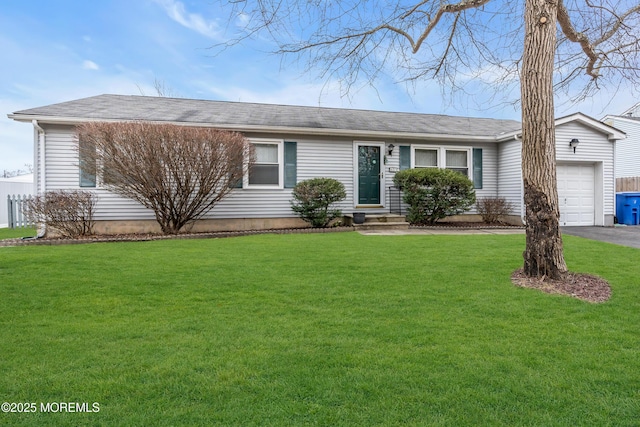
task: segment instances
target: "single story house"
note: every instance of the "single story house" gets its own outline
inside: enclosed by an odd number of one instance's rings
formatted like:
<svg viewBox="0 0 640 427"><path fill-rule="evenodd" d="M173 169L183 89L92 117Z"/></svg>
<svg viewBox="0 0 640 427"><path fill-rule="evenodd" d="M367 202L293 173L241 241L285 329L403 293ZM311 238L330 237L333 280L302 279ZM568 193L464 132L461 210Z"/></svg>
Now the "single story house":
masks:
<svg viewBox="0 0 640 427"><path fill-rule="evenodd" d="M619 115L607 115L603 120L603 122L620 130L626 133L627 138L617 141L615 145L615 165L616 191L632 191L636 192L640 191L640 103L639 103Z"/></svg>
<svg viewBox="0 0 640 427"><path fill-rule="evenodd" d="M245 185L235 190L194 226L194 230L230 230L291 227L303 224L290 209L291 189L296 183L312 177L330 177L341 181L347 189L347 198L340 206L344 213L391 214L399 193L393 189L393 177L396 171L406 168L429 167L451 168L467 175L474 183L477 197L504 197L514 204L511 220L520 222L524 219L523 190L521 171L521 125L519 121L394 112L136 96L101 95L15 112L7 116L12 119L33 124L34 130L34 159L37 193L51 190L89 188L99 197L96 216L98 232L154 231L158 229L152 213L134 201L122 198L101 187L99 177L97 184L82 182L74 136L74 126L85 121L126 121L137 120L177 124L187 126L208 126L242 132L263 154L256 160L276 166L279 172L261 182L245 180ZM593 118L578 113L557 120L558 189L561 201L561 225L612 225L614 216L614 141L624 138L624 133Z"/></svg>

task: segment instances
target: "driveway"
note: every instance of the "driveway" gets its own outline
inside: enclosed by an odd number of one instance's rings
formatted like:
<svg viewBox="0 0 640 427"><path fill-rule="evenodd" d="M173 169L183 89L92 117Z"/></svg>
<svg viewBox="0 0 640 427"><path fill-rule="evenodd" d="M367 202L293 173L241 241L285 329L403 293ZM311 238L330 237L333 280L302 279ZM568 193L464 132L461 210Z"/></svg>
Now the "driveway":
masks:
<svg viewBox="0 0 640 427"><path fill-rule="evenodd" d="M640 248L640 226L624 226L606 227L594 226L590 227L582 226L577 227L561 227L561 231L563 234L576 236L587 238L635 248Z"/></svg>

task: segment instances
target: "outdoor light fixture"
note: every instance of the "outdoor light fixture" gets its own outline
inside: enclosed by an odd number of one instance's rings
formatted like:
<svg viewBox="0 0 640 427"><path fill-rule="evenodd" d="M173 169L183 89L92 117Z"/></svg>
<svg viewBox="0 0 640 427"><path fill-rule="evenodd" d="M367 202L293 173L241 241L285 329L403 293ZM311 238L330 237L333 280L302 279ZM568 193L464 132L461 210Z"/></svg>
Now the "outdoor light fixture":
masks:
<svg viewBox="0 0 640 427"><path fill-rule="evenodd" d="M394 144L389 144L387 148L388 150L388 155L390 155L391 156L395 147Z"/></svg>
<svg viewBox="0 0 640 427"><path fill-rule="evenodd" d="M576 148L580 142L578 139L575 138L571 140L569 144L570 148L574 148L573 149L574 154L576 152Z"/></svg>

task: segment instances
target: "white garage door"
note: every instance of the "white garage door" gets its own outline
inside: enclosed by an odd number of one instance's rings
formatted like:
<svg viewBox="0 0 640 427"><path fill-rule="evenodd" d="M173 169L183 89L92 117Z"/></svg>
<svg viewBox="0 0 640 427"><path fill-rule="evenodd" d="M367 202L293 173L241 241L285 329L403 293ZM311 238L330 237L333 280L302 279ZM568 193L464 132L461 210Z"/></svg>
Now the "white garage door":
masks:
<svg viewBox="0 0 640 427"><path fill-rule="evenodd" d="M591 226L595 224L595 197L594 190L595 174L593 165L580 165L558 164L557 169L557 178L560 209L560 226Z"/></svg>

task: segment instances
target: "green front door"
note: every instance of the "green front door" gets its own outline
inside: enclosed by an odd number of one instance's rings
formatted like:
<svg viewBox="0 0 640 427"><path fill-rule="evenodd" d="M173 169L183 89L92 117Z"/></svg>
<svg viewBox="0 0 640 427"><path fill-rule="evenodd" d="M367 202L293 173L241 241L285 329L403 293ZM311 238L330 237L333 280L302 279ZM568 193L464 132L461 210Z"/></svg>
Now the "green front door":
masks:
<svg viewBox="0 0 640 427"><path fill-rule="evenodd" d="M380 163L381 157L380 153L381 149L379 146L366 146L362 145L358 147L358 205L380 205Z"/></svg>

